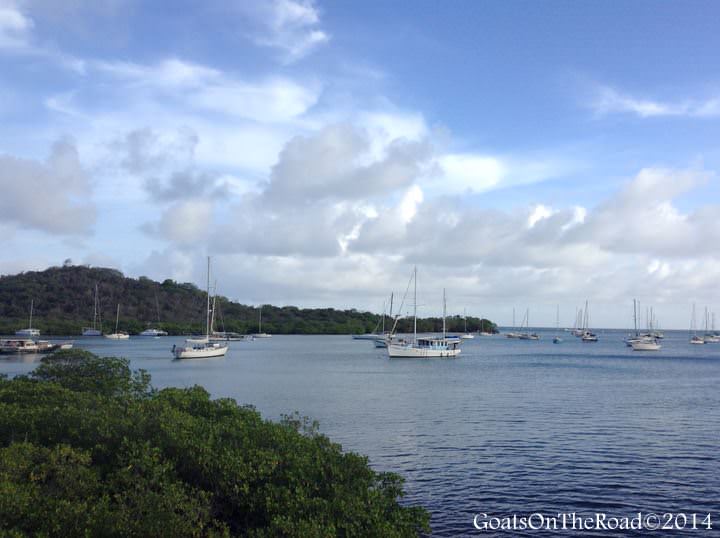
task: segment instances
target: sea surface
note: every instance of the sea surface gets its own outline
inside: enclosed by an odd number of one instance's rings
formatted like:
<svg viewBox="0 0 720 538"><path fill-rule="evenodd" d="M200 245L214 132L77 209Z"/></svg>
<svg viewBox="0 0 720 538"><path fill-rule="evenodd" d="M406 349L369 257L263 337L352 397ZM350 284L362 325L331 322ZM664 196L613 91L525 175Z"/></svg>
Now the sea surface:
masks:
<svg viewBox="0 0 720 538"><path fill-rule="evenodd" d="M667 331L661 352L634 352L621 341L626 331L600 331L598 343L584 343L565 332L563 344L552 344L553 331L544 330L540 341L520 341L499 336L479 337L463 343L461 356L453 360L388 359L384 350L374 348L371 341L354 341L348 336L279 336L247 342L233 342L225 359L172 361L170 350L182 338L132 338L127 342L93 338L78 338L75 345L102 355L129 357L134 368L145 368L157 387L203 385L216 397L229 397L256 407L267 419L296 411L320 422L320 430L348 450L366 454L376 469L400 472L406 479L406 503L423 505L432 512L433 536L521 536L528 531L482 532L472 526L475 515L499 516L570 513L619 517L648 513L687 513L686 531L629 532L623 535L714 536L720 527L720 344L689 346L687 332ZM38 357L0 357L0 373L14 375L30 371L37 365ZM539 536L615 536L621 532L542 531L530 533ZM698 524L710 512L713 530L702 525L695 531L688 530L695 512Z"/></svg>

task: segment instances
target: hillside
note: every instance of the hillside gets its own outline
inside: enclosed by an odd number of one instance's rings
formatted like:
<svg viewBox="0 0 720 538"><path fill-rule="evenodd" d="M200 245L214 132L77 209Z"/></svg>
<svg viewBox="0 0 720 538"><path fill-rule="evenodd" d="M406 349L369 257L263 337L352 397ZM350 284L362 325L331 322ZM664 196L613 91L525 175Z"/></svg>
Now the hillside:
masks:
<svg viewBox="0 0 720 538"><path fill-rule="evenodd" d="M169 279L160 283L145 277L129 278L115 269L80 266L62 266L36 272L26 272L15 275L0 276L0 334L12 334L16 329L27 327L30 301L34 299L34 314L33 325L47 335L73 335L92 322L94 295L94 288L98 286L101 319L105 330L113 330L117 303L121 304L120 329L136 334L151 325L157 326L159 308L159 325L172 334L186 334L204 331L206 293L191 283L179 283ZM318 309L302 309L292 306L279 307L263 305L263 330L275 334L347 334L368 332L374 329L379 319L379 315L354 310ZM224 297L218 297L218 328L241 333L258 332L258 308L233 302ZM442 323L438 317L418 321L418 330L427 331L441 330ZM460 317L448 318L449 331L461 331L465 326ZM480 326L480 319L468 317L468 330L477 330ZM411 330L407 320L403 320L399 330ZM495 326L487 319L484 323L485 330Z"/></svg>

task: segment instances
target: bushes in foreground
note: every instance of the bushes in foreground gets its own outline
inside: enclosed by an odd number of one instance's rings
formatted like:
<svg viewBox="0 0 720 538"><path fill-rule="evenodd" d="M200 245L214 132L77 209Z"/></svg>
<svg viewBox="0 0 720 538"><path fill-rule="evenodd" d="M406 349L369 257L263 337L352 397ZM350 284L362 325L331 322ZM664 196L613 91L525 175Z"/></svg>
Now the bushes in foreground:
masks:
<svg viewBox="0 0 720 538"><path fill-rule="evenodd" d="M365 457L344 451L305 420L289 416L280 424L264 420L253 408L239 406L231 399L212 400L203 388L153 390L146 372L132 372L126 359L100 357L75 349L50 356L29 376L0 380L0 536L249 536L254 537L373 536L404 537L428 530L428 515L424 508L401 506L402 480L397 474L374 472Z"/></svg>

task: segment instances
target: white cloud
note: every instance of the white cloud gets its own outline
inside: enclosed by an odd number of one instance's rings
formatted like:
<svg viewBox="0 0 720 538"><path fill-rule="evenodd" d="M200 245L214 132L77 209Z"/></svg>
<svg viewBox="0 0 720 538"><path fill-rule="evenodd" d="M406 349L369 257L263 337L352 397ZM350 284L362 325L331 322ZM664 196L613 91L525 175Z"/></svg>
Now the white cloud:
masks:
<svg viewBox="0 0 720 538"><path fill-rule="evenodd" d="M73 142L66 140L60 140L54 144L46 163L0 154L0 221L57 235L89 234L96 219L96 210L92 201L92 183L80 162L77 150Z"/></svg>
<svg viewBox="0 0 720 538"><path fill-rule="evenodd" d="M616 113L628 113L644 118L670 116L682 116L702 118L707 117L717 117L720 113L720 97L713 97L705 100L689 99L675 102L671 102L635 97L610 87L604 86L597 89L595 98L591 104L591 108L599 115L604 115Z"/></svg>
<svg viewBox="0 0 720 538"><path fill-rule="evenodd" d="M240 8L255 21L259 28L250 36L256 44L274 48L281 51L283 62L290 63L299 60L330 40L330 35L320 27L320 13L313 0L269 0L264 2L241 4Z"/></svg>
<svg viewBox="0 0 720 538"><path fill-rule="evenodd" d="M22 12L14 2L6 0L0 1L0 49L21 49L29 46L30 37L34 24L32 20Z"/></svg>
<svg viewBox="0 0 720 538"><path fill-rule="evenodd" d="M301 82L281 77L271 77L260 80L246 80L207 66L188 62L172 57L153 65L124 62L95 62L92 66L102 73L127 84L127 90L147 92L141 95L146 99L155 99L162 103L170 97L180 104L200 112L210 111L264 123L290 122L305 114L318 100L322 91L321 85L314 82Z"/></svg>
<svg viewBox="0 0 720 538"><path fill-rule="evenodd" d="M196 247L210 235L214 222L214 206L212 202L204 200L186 200L174 204L165 210L157 223L143 225L144 230L149 233L181 246Z"/></svg>
<svg viewBox="0 0 720 538"><path fill-rule="evenodd" d="M465 192L483 192L497 186L503 179L507 173L506 166L498 159L493 157L470 154L449 154L439 158L439 163L442 175L440 188L444 191L458 194Z"/></svg>

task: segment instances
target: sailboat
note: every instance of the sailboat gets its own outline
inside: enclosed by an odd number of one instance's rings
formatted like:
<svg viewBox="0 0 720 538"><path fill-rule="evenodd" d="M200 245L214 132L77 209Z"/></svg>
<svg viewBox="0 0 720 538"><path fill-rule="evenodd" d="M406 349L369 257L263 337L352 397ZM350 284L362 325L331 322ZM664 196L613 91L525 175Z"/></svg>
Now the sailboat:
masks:
<svg viewBox="0 0 720 538"><path fill-rule="evenodd" d="M374 343L375 348L386 348L390 340L389 336L386 332L385 328L386 314L386 304L384 301L383 305L382 326L382 338L375 338ZM393 304L393 299L394 295L391 291L390 302L390 317L392 320Z"/></svg>
<svg viewBox="0 0 720 538"><path fill-rule="evenodd" d="M259 326L258 331L259 332L254 335L255 338L271 338L272 336L273 335L263 332L262 331L262 305L260 305L259 310Z"/></svg>
<svg viewBox="0 0 720 538"><path fill-rule="evenodd" d="M96 283L95 287L94 302L94 307L93 322L92 327L84 327L82 330L82 336L102 336L102 323L99 317L99 308L98 287ZM97 328L99 324L100 328Z"/></svg>
<svg viewBox="0 0 720 538"><path fill-rule="evenodd" d="M33 310L34 306L34 300L31 300L30 310L29 323L28 328L24 329L17 330L15 333L16 336L29 337L40 337L40 330L32 327Z"/></svg>
<svg viewBox="0 0 720 538"><path fill-rule="evenodd" d="M643 335L639 335L637 327L637 301L634 299L634 313L635 333L635 337L627 339L628 344L632 347L633 351L656 351L660 350L662 346L660 344L657 337L654 336L652 330L652 316L648 318L648 322L649 330L648 334Z"/></svg>
<svg viewBox="0 0 720 538"><path fill-rule="evenodd" d="M467 325L467 318L466 311L464 308L464 334L463 334L459 337L464 340L467 339L473 339L475 338L473 334L469 333L468 334Z"/></svg>
<svg viewBox="0 0 720 538"><path fill-rule="evenodd" d="M707 343L716 343L720 342L720 338L714 334L714 325L711 333L710 324L710 314L707 307L705 307L705 331L703 336L703 340Z"/></svg>
<svg viewBox="0 0 720 538"><path fill-rule="evenodd" d="M383 308L383 315L378 320L375 327L372 332L368 333L358 334L354 334L350 336L354 340L373 340L371 341L384 340L386 336L384 328L385 304L384 303ZM381 324L383 324L383 328L381 332L380 328Z"/></svg>
<svg viewBox="0 0 720 538"><path fill-rule="evenodd" d="M509 338L519 338L521 334L514 332L514 331L516 324L515 308L513 306L513 310L512 319L513 320L512 327L513 330L507 333L506 332L506 337Z"/></svg>
<svg viewBox="0 0 720 538"><path fill-rule="evenodd" d="M556 335L553 339L553 344L559 344L563 342L563 340L559 335L559 305L557 305L556 308Z"/></svg>
<svg viewBox="0 0 720 538"><path fill-rule="evenodd" d="M105 335L105 338L117 340L122 340L129 339L129 334L123 331L118 331L119 319L120 304L118 303L117 307L116 316L116 321L115 330L113 333Z"/></svg>
<svg viewBox="0 0 720 538"><path fill-rule="evenodd" d="M522 329L523 324L526 328L526 332L521 332L518 337L519 339L524 340L539 340L540 336L535 333L529 333L529 309L526 309L526 313L520 328Z"/></svg>
<svg viewBox="0 0 720 538"><path fill-rule="evenodd" d="M705 340L701 337L696 334L696 323L695 304L693 304L692 310L691 325L690 329L692 333L692 337L690 339L690 344L696 345L700 345L705 344Z"/></svg>
<svg viewBox="0 0 720 538"><path fill-rule="evenodd" d="M589 318L588 301L586 300L584 312L584 317L583 330L581 338L581 342L598 342L598 337L593 333L589 329Z"/></svg>
<svg viewBox="0 0 720 538"><path fill-rule="evenodd" d="M413 338L413 342L390 342L387 348L389 358L419 358L423 359L434 358L453 358L460 354L460 339L447 337L445 321L446 315L446 307L445 290L443 290L443 332L442 337L417 337L417 268L415 267L411 278L414 283L414 310L413 315L414 319ZM391 334L393 336L397 323L397 318Z"/></svg>
<svg viewBox="0 0 720 538"><path fill-rule="evenodd" d="M207 295L206 318L206 329L205 338L201 339L188 339L185 346L173 346L172 353L176 359L191 359L208 358L225 356L229 345L225 343L213 342L210 340L211 324L210 282L210 258L208 255L207 264Z"/></svg>
<svg viewBox="0 0 720 538"><path fill-rule="evenodd" d="M159 337L163 336L167 336L168 334L167 332L158 328L153 328L151 327L141 332L140 336L160 338ZM159 301L156 293L155 297L157 316L157 325L160 326L160 314Z"/></svg>

